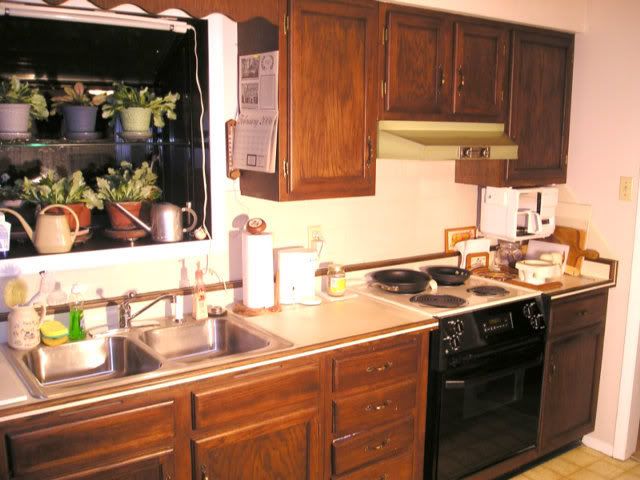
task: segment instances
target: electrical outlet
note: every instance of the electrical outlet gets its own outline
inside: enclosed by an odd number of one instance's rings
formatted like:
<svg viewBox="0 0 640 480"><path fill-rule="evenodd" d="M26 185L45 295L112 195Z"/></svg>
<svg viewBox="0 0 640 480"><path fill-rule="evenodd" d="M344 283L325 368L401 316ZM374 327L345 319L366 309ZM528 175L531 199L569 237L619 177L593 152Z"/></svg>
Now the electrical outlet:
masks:
<svg viewBox="0 0 640 480"><path fill-rule="evenodd" d="M619 200L626 201L632 201L633 181L632 177L620 176L619 196Z"/></svg>
<svg viewBox="0 0 640 480"><path fill-rule="evenodd" d="M317 242L320 242L324 241L322 232L322 228L320 225L308 226L308 248L315 248Z"/></svg>

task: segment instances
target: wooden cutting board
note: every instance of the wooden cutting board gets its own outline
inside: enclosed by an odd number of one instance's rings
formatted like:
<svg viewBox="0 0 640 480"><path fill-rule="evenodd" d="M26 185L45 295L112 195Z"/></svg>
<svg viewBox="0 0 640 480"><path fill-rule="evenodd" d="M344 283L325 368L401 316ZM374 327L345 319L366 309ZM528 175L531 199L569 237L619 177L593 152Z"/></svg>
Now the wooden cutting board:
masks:
<svg viewBox="0 0 640 480"><path fill-rule="evenodd" d="M567 245L570 247L567 261L567 265L575 268L580 271L583 259L586 258L590 260L594 260L599 258L599 254L596 250L585 249L587 231L570 227L556 226L552 238L553 241Z"/></svg>

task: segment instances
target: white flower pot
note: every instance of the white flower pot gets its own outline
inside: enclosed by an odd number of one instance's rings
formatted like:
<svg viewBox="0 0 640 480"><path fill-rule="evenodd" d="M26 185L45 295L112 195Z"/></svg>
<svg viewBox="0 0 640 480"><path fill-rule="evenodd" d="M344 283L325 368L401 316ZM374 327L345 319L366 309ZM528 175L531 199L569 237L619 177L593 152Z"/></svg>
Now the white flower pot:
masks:
<svg viewBox="0 0 640 480"><path fill-rule="evenodd" d="M29 113L31 108L29 104L0 104L0 133L9 133L23 134L29 132Z"/></svg>
<svg viewBox="0 0 640 480"><path fill-rule="evenodd" d="M131 107L125 109L120 112L120 117L124 131L133 132L147 132L150 126L152 113L150 108Z"/></svg>

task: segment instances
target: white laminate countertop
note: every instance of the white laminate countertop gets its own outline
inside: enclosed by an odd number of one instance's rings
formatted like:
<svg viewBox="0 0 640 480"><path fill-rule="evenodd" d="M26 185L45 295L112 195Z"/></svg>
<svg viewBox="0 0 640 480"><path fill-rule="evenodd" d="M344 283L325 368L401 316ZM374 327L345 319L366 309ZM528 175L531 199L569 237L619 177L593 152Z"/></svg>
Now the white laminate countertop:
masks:
<svg viewBox="0 0 640 480"><path fill-rule="evenodd" d="M187 377L173 378L169 375L166 381L147 385L142 384L132 385L131 389L101 395L95 384L86 390L97 392L94 397L76 400L70 395L69 402L46 405L47 400L31 397L19 377L0 353L0 359L7 367L3 382L19 388L4 389L0 382L0 421L8 420L111 399L191 382L296 358L405 333L437 327L437 321L427 315L409 311L392 305L387 305L361 295L355 295L340 301L324 301L318 306L285 306L281 312L252 317L242 317L245 321L289 341L293 346L284 349L276 356L269 352L269 358L257 357L252 362L238 365L231 358L228 368L221 368L212 371L206 360L196 366ZM6 410L11 407L21 407L29 405L29 410L12 413ZM105 383L104 388L110 387Z"/></svg>

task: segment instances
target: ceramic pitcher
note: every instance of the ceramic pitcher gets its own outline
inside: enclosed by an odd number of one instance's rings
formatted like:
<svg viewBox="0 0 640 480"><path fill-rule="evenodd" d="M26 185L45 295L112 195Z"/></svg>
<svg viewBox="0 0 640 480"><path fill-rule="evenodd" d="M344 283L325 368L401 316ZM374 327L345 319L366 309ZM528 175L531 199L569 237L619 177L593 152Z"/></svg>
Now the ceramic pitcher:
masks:
<svg viewBox="0 0 640 480"><path fill-rule="evenodd" d="M32 305L28 306L14 306L8 316L8 343L11 348L22 350L32 349L39 345L40 341L40 336L39 327L46 313L46 307L43 305ZM42 310L39 314L37 309Z"/></svg>

